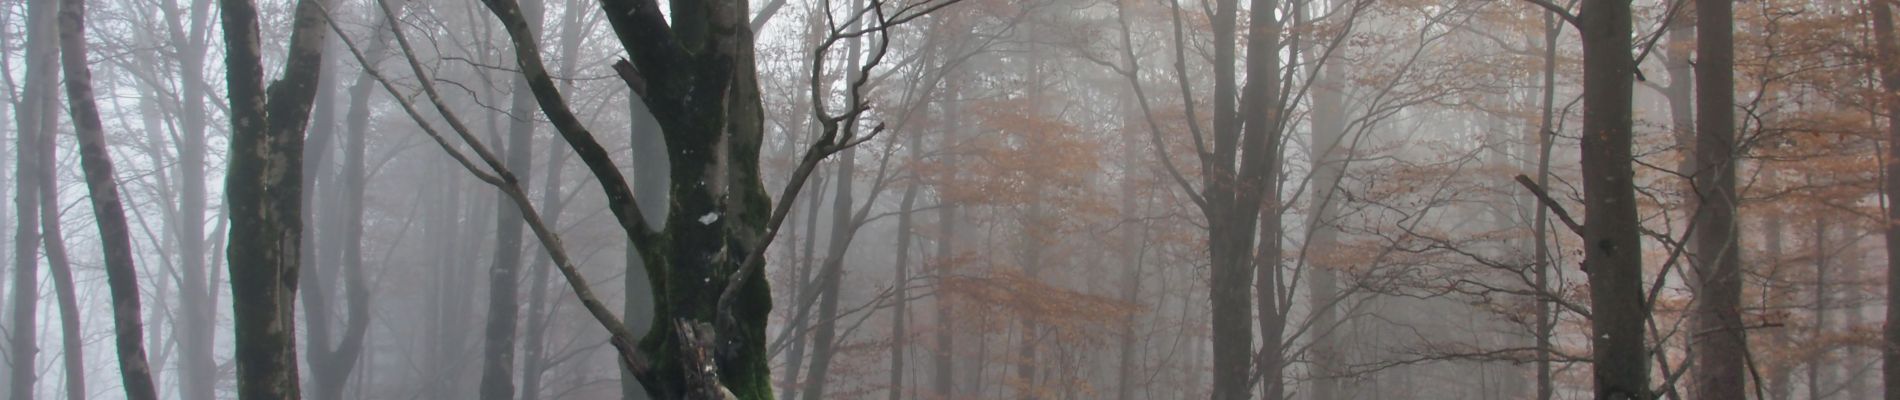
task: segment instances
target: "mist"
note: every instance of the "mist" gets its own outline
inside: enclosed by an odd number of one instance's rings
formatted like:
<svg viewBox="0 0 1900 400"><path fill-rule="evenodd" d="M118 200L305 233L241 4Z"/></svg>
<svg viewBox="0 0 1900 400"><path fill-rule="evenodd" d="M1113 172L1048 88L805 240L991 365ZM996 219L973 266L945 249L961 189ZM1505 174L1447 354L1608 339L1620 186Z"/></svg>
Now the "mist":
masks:
<svg viewBox="0 0 1900 400"><path fill-rule="evenodd" d="M1623 0L614 0L23 0L0 2L0 61L7 137L0 149L0 281L0 387L8 400L59 399L521 399L1217 399L1900 399L1900 234L1891 200L1900 188L1900 52L1888 2Z"/></svg>

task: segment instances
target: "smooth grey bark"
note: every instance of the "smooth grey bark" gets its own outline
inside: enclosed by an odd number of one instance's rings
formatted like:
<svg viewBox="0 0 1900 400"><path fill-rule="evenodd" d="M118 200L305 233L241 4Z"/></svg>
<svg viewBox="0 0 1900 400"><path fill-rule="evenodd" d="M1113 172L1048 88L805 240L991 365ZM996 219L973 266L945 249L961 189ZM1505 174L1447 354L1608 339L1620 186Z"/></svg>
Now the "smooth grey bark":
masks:
<svg viewBox="0 0 1900 400"><path fill-rule="evenodd" d="M1826 220L1818 216L1812 223L1812 244L1814 268L1813 297L1810 310L1814 316L1813 324L1810 328L1808 339L1819 343L1829 330L1827 314L1831 307L1830 284L1831 255L1828 242L1830 226ZM1825 370L1829 367L1826 361L1831 352L1829 347L1817 347L1806 359L1807 394L1809 399L1816 400L1822 399L1830 392L1824 387L1827 383L1828 377Z"/></svg>
<svg viewBox="0 0 1900 400"><path fill-rule="evenodd" d="M363 264L362 243L367 177L365 164L372 79L366 74L359 74L345 92L349 100L340 134L342 145L341 170L324 184L337 200L328 211L342 213L325 218L332 223L325 226L323 250L336 253L312 267L311 285L303 290L318 292L305 295L307 330L307 355L312 383L311 394L318 400L341 400L367 343L371 300ZM341 339L332 339L330 317L335 311L328 304L328 297L335 292L328 283L340 275L346 314ZM390 22L379 17L370 53L381 54L387 46L380 32ZM331 124L320 117L311 129L335 129ZM318 266L342 268L333 272L317 270ZM317 107L321 110L324 94L319 92ZM321 90L330 91L335 83L325 83ZM319 137L312 131L311 140ZM307 151L307 154L327 152ZM314 165L306 160L306 167Z"/></svg>
<svg viewBox="0 0 1900 400"><path fill-rule="evenodd" d="M634 203L643 215L666 219L670 210L667 204L671 182L667 157L668 149L660 126L648 108L635 97L630 102L633 180ZM628 329L636 335L650 335L657 315L655 286L648 275L638 272L648 269L636 246L629 244L627 251L628 273L623 277L624 296L623 311ZM622 373L623 400L650 399L649 391L629 373Z"/></svg>
<svg viewBox="0 0 1900 400"><path fill-rule="evenodd" d="M888 389L888 400L900 400L904 397L907 349L910 345L908 329L910 252L914 239L913 214L916 200L921 186L913 170L913 177L907 185L899 204L897 228L898 241L895 252L892 316ZM922 131L908 132L907 146L910 152L911 165L919 165L923 162Z"/></svg>
<svg viewBox="0 0 1900 400"><path fill-rule="evenodd" d="M519 322L519 278L521 259L523 215L516 207L498 207L496 215L496 248L488 276L490 283L484 341L484 354L479 396L483 400L508 400L514 398L516 335ZM519 185L528 185L532 166L532 141L535 125L532 115L535 105L533 95L525 76L517 75L514 80L506 145L497 150L505 153L504 167L521 177ZM537 37L541 31L545 12L541 1L529 0L522 3L523 16L529 21L529 34ZM504 203L508 200L505 194L498 196L498 202Z"/></svg>
<svg viewBox="0 0 1900 400"><path fill-rule="evenodd" d="M1338 216L1338 202L1336 198L1352 148L1344 143L1347 116L1343 86L1346 78L1341 63L1327 63L1315 71L1311 89L1312 102L1310 152L1313 156L1308 218L1305 222L1307 237L1303 253L1320 257L1302 256L1309 266L1308 295L1311 309L1312 348L1308 350L1314 376L1312 400L1332 400L1339 397L1342 389L1343 357L1337 328L1340 319L1335 309L1340 293L1336 271L1350 266L1334 264L1329 256L1338 251L1340 230L1334 221ZM1335 8L1344 2L1332 1Z"/></svg>
<svg viewBox="0 0 1900 400"><path fill-rule="evenodd" d="M548 281L550 257L538 256L535 263L529 267L529 300L526 318L529 322L524 333L521 396L521 400L535 400L539 398L544 375L551 360L546 359L546 332L554 315L548 306ZM565 168L566 152L558 146L547 146L545 176L540 204L545 204L548 224L557 226L566 207L565 197L561 195L561 182ZM562 57L560 69L562 76L573 76L579 55L585 18L591 10L578 0L568 0L566 4L560 46Z"/></svg>
<svg viewBox="0 0 1900 400"><path fill-rule="evenodd" d="M1130 304L1141 304L1140 297L1148 231L1148 226L1138 210L1138 197L1141 193L1137 172L1145 170L1137 167L1145 141L1137 118L1144 116L1137 107L1134 90L1129 90L1120 97L1122 141L1120 154L1125 165L1123 175L1119 181L1119 219L1123 222L1119 253L1125 274L1122 279L1120 299ZM1131 312L1120 323L1116 376L1116 400L1132 400L1135 395L1137 369L1141 367L1137 352L1137 315Z"/></svg>
<svg viewBox="0 0 1900 400"><path fill-rule="evenodd" d="M236 338L235 359L239 399L300 399L298 368L296 359L294 307L301 248L302 177L301 162L304 132L315 96L327 32L323 24L323 0L298 0L283 77L266 88L261 60L257 8L248 0L220 0L220 14L226 42L227 86L232 128L230 162L225 191L231 220L228 253Z"/></svg>
<svg viewBox="0 0 1900 400"><path fill-rule="evenodd" d="M156 388L146 359L138 282L128 224L124 212L93 89L85 33L86 2L82 0L62 0L59 22L62 61L66 90L80 151L81 163L100 235L113 311L114 335L122 383L127 398L133 400L157 400ZM68 397L83 398L87 395L83 382L83 362L69 361L68 368L80 367L80 374L69 372ZM79 345L70 345L68 357L79 357ZM48 179L45 197L53 197L56 192ZM69 302L71 281L67 276L68 293L62 296L62 303ZM44 207L52 214L54 202L48 202ZM42 161L50 165L52 157ZM70 324L77 330L77 320ZM76 342L78 337L67 339Z"/></svg>
<svg viewBox="0 0 1900 400"><path fill-rule="evenodd" d="M47 185L40 180L49 174L40 172L44 167L40 153L53 138L52 121L45 121L56 96L52 85L57 81L56 46L56 22L53 17L59 4L54 0L32 0L27 3L26 80L15 114L16 141L15 240L12 310L10 326L8 400L29 400L33 398L37 377L37 307L39 296L38 256L41 243L41 191Z"/></svg>
<svg viewBox="0 0 1900 400"><path fill-rule="evenodd" d="M781 335L789 335L789 347L785 359L784 378L781 382L779 398L786 400L795 400L799 394L800 376L805 369L807 348L809 343L808 336L810 332L808 313L809 308L799 307L800 311L796 312ZM805 229L802 256L797 262L794 273L792 299L805 299L815 283L811 278L811 274L816 267L818 261L815 256L821 205L825 202L818 198L806 199ZM808 190L822 194L828 181L821 176L813 179Z"/></svg>
<svg viewBox="0 0 1900 400"><path fill-rule="evenodd" d="M1691 371L1690 394L1700 399L1740 399L1746 397L1745 356L1749 350L1741 311L1743 283L1737 212L1740 200L1736 187L1736 157L1738 153L1735 130L1733 24L1732 2L1707 1L1696 3L1696 131L1694 181L1697 217L1693 257L1699 285L1692 312L1694 366Z"/></svg>
<svg viewBox="0 0 1900 400"><path fill-rule="evenodd" d="M1555 90L1557 40L1563 26L1553 12L1545 12L1544 17L1541 100L1541 115L1537 132L1530 133L1536 137L1532 142L1537 143L1536 165L1537 183L1539 187L1549 187L1551 156L1555 138ZM1551 400L1555 392L1552 367L1553 344L1552 339L1554 330L1551 299L1540 294L1536 300L1534 326L1536 363L1536 400ZM1533 224L1534 256L1533 263L1535 288L1538 293L1548 293L1552 265L1549 238L1549 208L1536 207Z"/></svg>
<svg viewBox="0 0 1900 400"><path fill-rule="evenodd" d="M206 255L214 252L208 251L204 227L206 203L207 95L210 85L204 78L204 64L213 25L209 23L213 0L191 0L185 10L174 0L165 0L161 8L166 15L168 41L178 49L176 53L180 82L179 92L182 109L179 113L177 174L178 188L175 218L166 222L177 239L179 259L178 305L171 331L179 353L175 367L179 372L179 397L189 399L213 399L218 380L218 370L214 360L216 317L216 289L209 277Z"/></svg>
<svg viewBox="0 0 1900 400"><path fill-rule="evenodd" d="M932 354L932 393L940 398L951 398L957 394L954 378L955 340L954 321L955 299L946 291L948 279L951 275L953 264L958 258L956 240L959 203L947 193L952 189L947 182L941 182L935 188L938 199L938 237L936 245L936 265L932 272L933 284L936 288L934 348ZM950 80L945 98L945 125L938 144L943 167L951 179L958 174L958 143L964 116L961 110L961 86L956 80Z"/></svg>
<svg viewBox="0 0 1900 400"><path fill-rule="evenodd" d="M43 109L44 135L39 145L39 182L41 238L47 262L47 269L53 284L59 317L65 396L72 400L82 400L87 396L82 331L71 266L61 220L58 180L55 172L57 168L57 124L58 116L56 104L49 104Z"/></svg>
<svg viewBox="0 0 1900 400"><path fill-rule="evenodd" d="M836 166L835 189L831 214L831 232L827 244L827 254L820 268L817 272L815 292L818 303L811 336L812 353L809 360L809 377L804 384L800 399L825 399L824 391L828 378L830 363L834 353L838 301L837 297L844 271L842 266L856 227L852 217L854 200L853 186L855 171L855 149L847 149L839 155Z"/></svg>

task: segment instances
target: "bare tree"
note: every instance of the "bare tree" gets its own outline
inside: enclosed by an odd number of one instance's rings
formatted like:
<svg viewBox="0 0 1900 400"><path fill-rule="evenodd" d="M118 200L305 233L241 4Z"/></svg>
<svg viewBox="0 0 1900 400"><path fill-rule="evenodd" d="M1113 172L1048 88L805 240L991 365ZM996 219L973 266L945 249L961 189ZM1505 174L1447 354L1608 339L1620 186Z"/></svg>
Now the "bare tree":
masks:
<svg viewBox="0 0 1900 400"><path fill-rule="evenodd" d="M102 244L113 307L114 334L123 387L129 400L157 400L157 392L146 357L137 273L129 230L97 106L95 102L85 34L86 1L82 0L62 0L59 18L62 62L70 108L80 147L81 160ZM86 395L81 387L76 396Z"/></svg>
<svg viewBox="0 0 1900 400"><path fill-rule="evenodd" d="M295 338L294 306L303 227L301 222L302 196L301 158L305 129L316 93L325 39L321 0L297 1L285 70L281 78L266 88L260 51L257 9L250 0L220 0L220 14L226 42L227 94L232 123L230 159L226 191L231 226L228 253L236 335L236 365L239 399L300 399Z"/></svg>
<svg viewBox="0 0 1900 400"><path fill-rule="evenodd" d="M40 192L46 185L42 181L44 167L40 155L45 145L53 140L54 122L48 120L56 98L53 86L57 78L56 51L56 21L53 14L57 12L58 3L53 0L35 0L27 3L26 81L14 115L17 124L15 201L16 223L12 301L13 313L10 325L8 400L29 400L33 398L37 373L35 361L37 350L36 336L37 324L36 314L39 295L38 262L42 206Z"/></svg>
<svg viewBox="0 0 1900 400"><path fill-rule="evenodd" d="M1737 212L1738 202L1735 168L1737 151L1735 127L1733 24L1732 2L1696 2L1696 123L1695 162L1693 171L1696 206L1694 263L1698 289L1694 305L1692 341L1695 358L1690 393L1700 399L1737 399L1745 397L1744 363L1748 348L1741 312L1742 278Z"/></svg>

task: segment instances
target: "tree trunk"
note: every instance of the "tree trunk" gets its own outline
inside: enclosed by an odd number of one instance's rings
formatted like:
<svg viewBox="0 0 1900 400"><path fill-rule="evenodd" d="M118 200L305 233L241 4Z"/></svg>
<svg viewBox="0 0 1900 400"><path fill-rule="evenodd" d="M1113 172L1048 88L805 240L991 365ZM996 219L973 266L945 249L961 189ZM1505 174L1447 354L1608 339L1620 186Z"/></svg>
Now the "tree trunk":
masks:
<svg viewBox="0 0 1900 400"><path fill-rule="evenodd" d="M26 77L23 94L14 116L17 124L15 202L16 224L12 302L13 313L10 325L8 396L9 400L32 400L36 386L37 322L36 314L39 296L38 256L41 243L40 230L42 209L40 191L47 185L41 182L43 164L40 157L44 144L53 140L53 121L45 121L56 96L51 85L57 82L56 37L56 22L52 14L57 12L58 2L53 0L32 0L27 3Z"/></svg>
<svg viewBox="0 0 1900 400"><path fill-rule="evenodd" d="M519 308L518 289L522 241L523 217L518 208L502 206L497 209L496 247L492 266L488 274L490 285L484 345L480 400L509 400L515 397L514 364ZM525 186L532 171L531 149L535 123L531 114L534 110L533 94L524 75L515 75L507 143L500 151L506 152L505 167L522 179L519 184ZM521 8L529 24L530 34L538 37L543 25L544 7L540 0L528 0ZM507 203L506 195L498 195L498 202Z"/></svg>
<svg viewBox="0 0 1900 400"><path fill-rule="evenodd" d="M1348 267L1331 262L1329 256L1338 251L1339 229L1334 222L1338 213L1337 191L1343 178L1352 147L1345 142L1347 113L1343 88L1344 72L1341 63L1328 63L1317 71L1312 85L1311 136L1309 154L1313 155L1309 216L1306 222L1307 238L1302 257L1309 266L1309 300L1313 315L1311 323L1312 346L1310 350L1314 378L1312 400L1333 400L1340 397L1343 350L1339 344L1339 316L1334 312L1340 296L1336 271ZM1344 2L1334 1L1335 7Z"/></svg>
<svg viewBox="0 0 1900 400"><path fill-rule="evenodd" d="M932 284L936 287L935 310L935 326L932 356L932 395L941 399L952 398L958 394L954 383L954 349L955 339L954 298L944 289L956 257L956 228L958 205L947 193L950 189L948 182L940 182L935 189L938 197L938 237L936 245L936 265L931 272L934 276ZM944 126L939 145L945 173L953 178L957 173L957 144L962 122L960 85L954 81L946 83Z"/></svg>
<svg viewBox="0 0 1900 400"><path fill-rule="evenodd" d="M894 302L892 312L890 343L890 361L888 387L889 400L902 400L905 386L906 354L910 344L908 330L909 269L911 245L914 239L912 214L920 186L913 170L913 177L908 183L900 201L897 226L898 241L895 256L893 292ZM908 145L910 152L911 165L921 165L924 161L922 146L923 131L908 132Z"/></svg>
<svg viewBox="0 0 1900 400"><path fill-rule="evenodd" d="M636 99L630 100L632 150L634 201L642 214L664 218L668 212L667 202L671 180L668 171L668 149L660 127L648 108ZM647 262L639 252L638 247L630 243L627 256L628 272L623 279L625 291L624 311L629 329L636 334L650 335L658 324L656 308L659 294L650 274L636 273L647 268ZM635 380L623 379L623 399L628 400L648 399L651 393Z"/></svg>
<svg viewBox="0 0 1900 400"><path fill-rule="evenodd" d="M543 376L547 373L549 361L546 356L546 333L553 318L553 311L548 308L548 282L551 258L541 255L530 268L530 284L529 304L526 317L529 323L524 332L521 400L535 400L539 399ZM557 226L567 205L561 189L567 152L558 146L547 146L545 179L540 203L545 205L548 224ZM581 34L586 25L582 21L590 10L578 0L569 0L565 5L565 25L559 42L563 56L561 71L562 76L573 76L582 38ZM629 391L623 390L623 395L630 393L644 393L636 387ZM623 377L623 383L632 381ZM528 115L530 111L517 115Z"/></svg>
<svg viewBox="0 0 1900 400"><path fill-rule="evenodd" d="M44 109L42 122L47 122L40 146L39 190L41 213L40 219L43 248L46 255L48 271L53 283L60 321L62 357L67 399L81 400L86 397L84 354L81 333L80 312L75 293L73 274L61 223L58 181L54 172L57 168L57 127L54 123L58 118L56 104L49 104ZM61 12L62 19L66 13Z"/></svg>
<svg viewBox="0 0 1900 400"><path fill-rule="evenodd" d="M114 332L122 385L129 400L157 400L156 388L146 357L137 273L128 226L94 95L85 39L86 2L82 0L63 0L60 15L62 57L67 93L80 150L81 162L98 226L113 309ZM85 395L83 386L69 382L69 386L81 396Z"/></svg>
<svg viewBox="0 0 1900 400"><path fill-rule="evenodd" d="M1884 110L1888 116L1886 156L1884 160L1884 189L1886 196L1885 210L1888 221L1900 220L1900 204L1895 203L1900 197L1900 145L1900 108L1900 103L1890 95L1900 91L1900 65L1893 64L1900 53L1894 38L1895 28L1890 4L1883 2L1868 2L1872 10L1881 86L1888 95L1882 98ZM1886 251L1888 255L1887 271L1886 319L1883 325L1882 368L1883 395L1885 400L1900 400L1900 224L1888 223L1884 228Z"/></svg>
<svg viewBox="0 0 1900 400"><path fill-rule="evenodd" d="M1586 249L1584 267L1587 272L1594 317L1591 322L1593 384L1596 400L1651 398L1648 376L1649 368L1644 329L1648 312L1644 305L1642 254L1634 191L1632 145L1632 92L1635 64L1631 54L1631 13L1629 0L1584 1L1579 19L1583 49L1584 77L1582 147L1581 156L1585 204L1583 237Z"/></svg>
<svg viewBox="0 0 1900 400"><path fill-rule="evenodd" d="M259 31L256 7L248 0L220 0L220 13L227 45L226 62L232 131L226 194L231 223L228 251L236 338L235 360L239 399L296 399L300 397L296 358L294 308L301 239L301 159L304 131L316 92L327 30L323 20L322 0L301 0L297 3L284 76L266 89L259 51Z"/></svg>
<svg viewBox="0 0 1900 400"><path fill-rule="evenodd" d="M1814 280L1812 310L1814 321L1810 328L1809 341L1813 343L1823 343L1828 327L1827 313L1831 307L1829 290L1830 256L1828 238L1829 225L1824 218L1816 218L1813 222L1813 240ZM1824 389L1827 379L1825 371L1830 346L1817 346L1806 360L1807 393L1810 400L1821 400L1829 392Z"/></svg>
<svg viewBox="0 0 1900 400"><path fill-rule="evenodd" d="M335 221L336 232L325 232L326 247L335 246L338 254L325 264L341 266L342 287L347 315L343 328L343 336L334 346L328 332L332 310L328 306L306 303L306 318L309 322L307 344L313 396L320 400L340 400L363 352L369 325L369 289L363 266L362 243L367 178L365 156L367 144L370 99L373 80L367 73L358 75L346 93L350 100L344 116L342 170L328 185L340 186L341 204L333 209L343 214L326 218ZM382 54L387 46L381 33L389 22L380 17L372 34L375 39L369 47L369 54ZM316 284L306 290L322 290L317 298L324 298L332 293L329 285ZM312 281L321 281L326 277L312 275ZM311 315L314 308L321 315Z"/></svg>
<svg viewBox="0 0 1900 400"><path fill-rule="evenodd" d="M204 61L210 36L201 30L214 29L208 22L214 0L191 0L187 11L181 16L176 1L167 0L164 7L171 45L177 47L182 109L179 122L177 163L179 188L175 220L167 222L177 237L180 256L177 317L171 327L178 346L179 396L186 399L213 399L219 374L214 358L216 329L215 283L208 279L206 236L204 229L207 190L206 186L207 122L206 98L211 86L204 78Z"/></svg>
<svg viewBox="0 0 1900 400"><path fill-rule="evenodd" d="M1148 232L1148 226L1138 209L1138 200L1141 190L1134 165L1140 161L1145 139L1136 119L1142 115L1137 107L1136 93L1132 89L1120 96L1122 140L1121 158L1127 165L1119 182L1119 217L1126 225L1121 228L1120 255L1123 271L1121 300L1129 304L1140 304L1141 283ZM1116 378L1116 400L1129 400L1135 398L1136 378L1137 369L1142 367L1137 358L1137 315L1132 313L1120 320Z"/></svg>
<svg viewBox="0 0 1900 400"><path fill-rule="evenodd" d="M831 234L827 244L827 256L818 272L816 292L818 303L811 339L812 353L809 366L810 376L804 386L800 397L806 399L823 399L831 359L834 355L839 287L844 273L843 267L850 242L855 233L853 217L853 186L855 171L855 149L846 149L841 155L837 164L835 194L832 204Z"/></svg>
<svg viewBox="0 0 1900 400"><path fill-rule="evenodd" d="M1691 395L1701 399L1742 399L1746 396L1745 355L1748 351L1741 311L1742 276L1736 214L1740 199L1736 192L1733 63L1733 19L1731 2L1711 1L1696 4L1696 132L1694 180L1696 191L1694 260L1698 290L1693 312L1692 354L1696 357L1691 378Z"/></svg>
<svg viewBox="0 0 1900 400"><path fill-rule="evenodd" d="M1553 321L1551 300L1544 293L1550 292L1549 277L1552 268L1548 234L1549 230L1549 208L1536 207L1533 229L1534 251L1534 284L1539 293L1535 307L1536 365L1536 400L1551 400L1554 394L1554 385L1552 373L1552 347ZM1538 130L1532 134L1536 136L1537 149L1536 164L1538 187L1549 187L1550 157L1554 144L1554 115L1557 39L1563 26L1551 12L1544 15L1544 50L1542 77L1541 114Z"/></svg>

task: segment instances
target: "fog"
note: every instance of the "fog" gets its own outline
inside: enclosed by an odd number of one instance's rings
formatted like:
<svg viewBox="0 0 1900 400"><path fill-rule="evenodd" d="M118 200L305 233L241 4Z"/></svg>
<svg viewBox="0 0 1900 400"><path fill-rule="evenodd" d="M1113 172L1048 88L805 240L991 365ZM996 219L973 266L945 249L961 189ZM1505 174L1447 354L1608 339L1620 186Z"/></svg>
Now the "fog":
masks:
<svg viewBox="0 0 1900 400"><path fill-rule="evenodd" d="M1266 399L1900 399L1899 293L1900 210L1887 203L1900 188L1900 55L1888 2L1623 0L445 0L7 0L0 4L0 60L7 138L0 148L0 238L0 384L9 400L54 399Z"/></svg>

